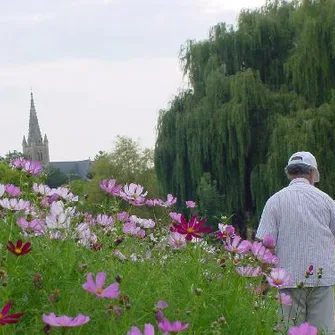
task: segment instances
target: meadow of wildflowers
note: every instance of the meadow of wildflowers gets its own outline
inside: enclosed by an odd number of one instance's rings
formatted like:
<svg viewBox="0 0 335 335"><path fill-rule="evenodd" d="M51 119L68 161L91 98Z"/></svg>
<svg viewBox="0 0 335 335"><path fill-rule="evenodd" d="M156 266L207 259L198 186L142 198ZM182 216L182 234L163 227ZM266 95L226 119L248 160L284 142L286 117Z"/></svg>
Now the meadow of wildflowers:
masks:
<svg viewBox="0 0 335 335"><path fill-rule="evenodd" d="M43 184L43 172L38 164L19 159L12 162L12 168L20 170L20 185L0 184L0 329L3 334L147 334L272 334L275 330L279 333L302 334L310 325L299 325L289 330L278 324L277 310L280 304L291 304L290 296L278 294L278 289L290 280L285 270L277 267L278 260L269 250L274 247L270 235L262 242L246 241L237 236L233 227L224 218L214 231L206 225L206 218L199 218L196 213L196 203L190 200L185 205L185 211L182 215L173 209L178 199L169 194L165 199L151 199L143 187L134 183L120 185L114 180L102 180L100 187L113 201L113 206L104 208L100 214L94 215L76 210L81 201L68 187L50 188ZM153 215L149 218L140 218L134 215L134 208L143 206L152 207ZM157 221L154 214L155 207L162 207L166 212L165 220ZM120 202L128 205L127 210L118 211Z"/></svg>

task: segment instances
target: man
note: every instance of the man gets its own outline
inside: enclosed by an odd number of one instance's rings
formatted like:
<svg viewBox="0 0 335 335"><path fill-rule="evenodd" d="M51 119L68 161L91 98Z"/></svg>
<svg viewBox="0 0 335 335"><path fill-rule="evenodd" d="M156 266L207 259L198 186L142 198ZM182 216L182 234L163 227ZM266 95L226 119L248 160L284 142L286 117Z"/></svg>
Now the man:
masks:
<svg viewBox="0 0 335 335"><path fill-rule="evenodd" d="M335 247L335 203L328 195L316 188L314 184L319 182L319 173L315 157L310 152L297 152L291 156L285 169L288 177L291 181L288 187L284 188L269 198L264 208L256 235L257 239L263 239L267 235L274 237L276 244L275 252L279 260L279 266L285 268L292 278L292 283L280 291L290 295L293 302L292 306L282 306L282 318L286 324L307 322L332 334L335 328L334 323L334 301L333 286L335 282L335 265L334 261ZM315 270L313 275L311 265Z"/></svg>

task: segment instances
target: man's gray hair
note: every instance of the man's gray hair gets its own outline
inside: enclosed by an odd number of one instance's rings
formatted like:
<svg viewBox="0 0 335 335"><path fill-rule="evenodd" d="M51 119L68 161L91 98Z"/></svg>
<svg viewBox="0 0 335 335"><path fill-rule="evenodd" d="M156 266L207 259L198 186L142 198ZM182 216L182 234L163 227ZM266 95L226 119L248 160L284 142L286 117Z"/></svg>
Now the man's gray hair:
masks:
<svg viewBox="0 0 335 335"><path fill-rule="evenodd" d="M313 167L303 164L302 164L296 163L298 164L293 164L286 167L285 170L285 171L288 176L293 176L291 177L302 175L309 175L311 171L315 170L314 169Z"/></svg>

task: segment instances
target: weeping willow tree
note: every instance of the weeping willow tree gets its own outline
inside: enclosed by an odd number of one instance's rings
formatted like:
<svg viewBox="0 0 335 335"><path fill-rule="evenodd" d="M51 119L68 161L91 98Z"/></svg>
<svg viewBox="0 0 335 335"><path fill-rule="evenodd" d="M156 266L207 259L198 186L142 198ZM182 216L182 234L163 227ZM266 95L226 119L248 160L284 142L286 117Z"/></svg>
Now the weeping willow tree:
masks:
<svg viewBox="0 0 335 335"><path fill-rule="evenodd" d="M321 179L320 188L335 196L335 108L333 93L335 86L335 6L334 0L287 1L269 1L260 9L242 11L239 16L237 30L221 22L211 29L207 40L201 41L188 41L181 49L180 58L183 70L189 81L189 89L181 92L171 102L169 108L160 112L155 153L155 167L162 191L177 194L181 202L190 199L197 199L197 190L204 175L210 175L223 199L222 214L234 213L243 220L258 217L268 197L288 182L283 172L287 159L294 151L307 150L314 153L320 165Z"/></svg>

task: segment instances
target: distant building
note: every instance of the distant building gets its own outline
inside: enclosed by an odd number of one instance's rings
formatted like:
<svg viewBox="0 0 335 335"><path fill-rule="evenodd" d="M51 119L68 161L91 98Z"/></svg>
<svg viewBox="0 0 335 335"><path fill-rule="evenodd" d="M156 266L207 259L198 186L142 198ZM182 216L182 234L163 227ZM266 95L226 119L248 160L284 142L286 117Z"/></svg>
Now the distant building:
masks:
<svg viewBox="0 0 335 335"><path fill-rule="evenodd" d="M86 179L91 165L90 159L78 161L72 161L50 162L49 149L49 143L46 133L43 139L41 133L37 116L34 100L33 93L31 93L30 115L29 120L29 124L28 141L24 135L22 144L24 157L29 160L41 162L44 166L48 166L52 168L59 169L63 173L69 177L69 179L78 178Z"/></svg>

